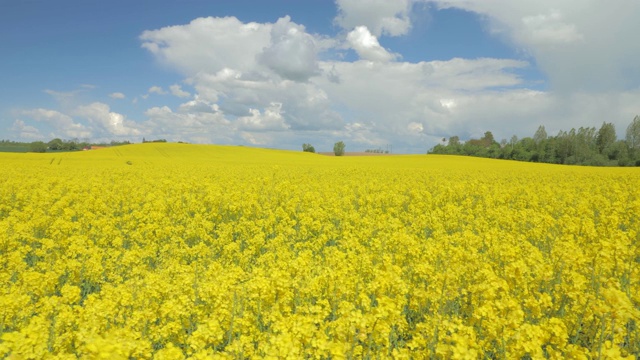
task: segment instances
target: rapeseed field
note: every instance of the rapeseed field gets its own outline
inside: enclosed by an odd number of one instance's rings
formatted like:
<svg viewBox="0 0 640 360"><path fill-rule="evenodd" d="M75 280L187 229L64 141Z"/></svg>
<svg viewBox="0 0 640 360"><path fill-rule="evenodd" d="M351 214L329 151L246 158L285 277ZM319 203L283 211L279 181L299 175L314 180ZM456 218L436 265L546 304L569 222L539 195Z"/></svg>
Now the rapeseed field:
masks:
<svg viewBox="0 0 640 360"><path fill-rule="evenodd" d="M328 157L306 153L234 147L147 143L76 153L36 154L0 154L0 358L205 359L342 359L349 358L448 359L592 359L638 358L640 351L640 169L571 167L449 156Z"/></svg>

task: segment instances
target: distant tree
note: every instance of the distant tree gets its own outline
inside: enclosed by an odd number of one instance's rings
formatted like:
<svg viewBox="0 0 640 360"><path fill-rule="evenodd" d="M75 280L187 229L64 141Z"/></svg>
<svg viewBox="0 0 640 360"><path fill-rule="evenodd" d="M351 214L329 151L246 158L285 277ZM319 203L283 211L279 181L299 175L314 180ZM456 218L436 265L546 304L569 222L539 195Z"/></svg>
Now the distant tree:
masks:
<svg viewBox="0 0 640 360"><path fill-rule="evenodd" d="M629 149L629 154L632 159L640 161L640 145L640 116L635 116L633 120L626 130L626 142Z"/></svg>
<svg viewBox="0 0 640 360"><path fill-rule="evenodd" d="M437 144L426 153L430 154L448 154L449 147L441 144Z"/></svg>
<svg viewBox="0 0 640 360"><path fill-rule="evenodd" d="M491 131L486 131L484 134L483 138L481 140L484 144L485 147L488 147L494 144L495 142L494 136L493 135Z"/></svg>
<svg viewBox="0 0 640 360"><path fill-rule="evenodd" d="M339 141L334 144L333 150L335 155L338 156L343 156L345 151L345 145L343 141Z"/></svg>
<svg viewBox="0 0 640 360"><path fill-rule="evenodd" d="M448 146L459 146L460 144L460 140L458 136L451 136L450 138L449 136Z"/></svg>
<svg viewBox="0 0 640 360"><path fill-rule="evenodd" d="M512 156L513 156L513 159L521 161L536 161L536 145L534 140L530 137L526 137L519 140L515 146Z"/></svg>
<svg viewBox="0 0 640 360"><path fill-rule="evenodd" d="M612 160L616 160L619 167L620 166L624 166L635 165L631 160L629 152L629 148L627 145L626 141L622 140L618 140L612 145L611 150L609 157Z"/></svg>
<svg viewBox="0 0 640 360"><path fill-rule="evenodd" d="M541 146L540 158L539 161L549 163L558 163L557 154L558 140L554 137L548 137L546 141L543 142L543 146Z"/></svg>
<svg viewBox="0 0 640 360"><path fill-rule="evenodd" d="M608 156L612 146L616 141L616 134L614 124L610 123L603 122L603 123L596 136L596 142L597 148L599 153L603 155Z"/></svg>
<svg viewBox="0 0 640 360"><path fill-rule="evenodd" d="M315 148L310 144L305 143L305 144L302 145L303 151L304 152L308 152L315 153Z"/></svg>
<svg viewBox="0 0 640 360"><path fill-rule="evenodd" d="M480 140L476 139L471 139L467 141L462 145L462 154L472 156L477 156L480 152L484 143Z"/></svg>
<svg viewBox="0 0 640 360"><path fill-rule="evenodd" d="M535 133L533 138L535 143L538 145L539 145L546 140L548 136L544 126L542 125L541 124Z"/></svg>
<svg viewBox="0 0 640 360"><path fill-rule="evenodd" d="M51 150L62 150L63 146L63 142L62 140L58 138L55 138L48 142L48 148Z"/></svg>
<svg viewBox="0 0 640 360"><path fill-rule="evenodd" d="M595 127L580 127L576 133L575 142L576 147L575 148L576 164L585 164L589 158L593 157L597 152L596 138L597 134Z"/></svg>
<svg viewBox="0 0 640 360"><path fill-rule="evenodd" d="M79 150L80 148L76 140L67 140L69 141L64 141L60 150L70 151Z"/></svg>
<svg viewBox="0 0 640 360"><path fill-rule="evenodd" d="M41 141L35 141L30 144L29 149L30 152L43 153L45 153L47 149L47 144Z"/></svg>

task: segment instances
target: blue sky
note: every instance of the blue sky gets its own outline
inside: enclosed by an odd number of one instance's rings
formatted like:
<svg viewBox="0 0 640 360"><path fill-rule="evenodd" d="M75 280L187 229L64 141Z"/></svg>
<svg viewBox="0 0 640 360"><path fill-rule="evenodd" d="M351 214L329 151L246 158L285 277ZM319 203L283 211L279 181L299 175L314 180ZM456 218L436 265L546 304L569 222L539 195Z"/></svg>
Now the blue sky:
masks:
<svg viewBox="0 0 640 360"><path fill-rule="evenodd" d="M166 1L57 1L5 0L0 7L0 138L24 141L79 138L94 141L127 140L139 142L142 138L297 149L309 142L320 150L330 150L334 142L344 140L349 152L392 145L397 152L421 153L448 136L477 137L490 129L497 139L530 136L540 124L550 133L581 126L600 126L603 121L614 123L620 137L635 114L640 113L640 47L633 39L640 30L638 1L622 0L612 5L596 1L497 1L353 0L210 1L196 0Z"/></svg>

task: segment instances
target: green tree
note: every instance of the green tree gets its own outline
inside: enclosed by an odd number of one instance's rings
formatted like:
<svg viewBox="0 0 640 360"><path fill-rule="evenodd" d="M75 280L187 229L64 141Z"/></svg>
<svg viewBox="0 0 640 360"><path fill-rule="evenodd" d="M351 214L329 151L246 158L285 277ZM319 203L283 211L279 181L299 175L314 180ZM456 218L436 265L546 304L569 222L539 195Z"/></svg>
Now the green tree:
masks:
<svg viewBox="0 0 640 360"><path fill-rule="evenodd" d="M78 150L80 149L76 140L67 140L69 141L64 141L61 147L60 146L60 150L71 151Z"/></svg>
<svg viewBox="0 0 640 360"><path fill-rule="evenodd" d="M558 163L557 154L558 144L558 140L553 137L548 137L546 141L543 142L544 146L543 149L543 153L541 153L541 159L540 161L548 163Z"/></svg>
<svg viewBox="0 0 640 360"><path fill-rule="evenodd" d="M556 156L558 163L562 164L566 164L568 157L572 155L572 143L571 139L569 135L566 131L561 130L556 137Z"/></svg>
<svg viewBox="0 0 640 360"><path fill-rule="evenodd" d="M48 142L48 148L51 150L62 150L63 145L63 141L62 140L58 138L55 138Z"/></svg>
<svg viewBox="0 0 640 360"><path fill-rule="evenodd" d="M626 134L626 139L627 145L629 149L629 155L632 160L640 160L638 159L640 151L640 116L635 116L631 124L627 127Z"/></svg>
<svg viewBox="0 0 640 360"><path fill-rule="evenodd" d="M610 155L610 160L617 160L618 166L624 166L635 165L631 161L629 154L629 149L625 140L618 140L612 145Z"/></svg>
<svg viewBox="0 0 640 360"><path fill-rule="evenodd" d="M539 127L535 133L533 138L536 145L540 145L542 142L546 141L548 136L545 128L543 125L539 126Z"/></svg>
<svg viewBox="0 0 640 360"><path fill-rule="evenodd" d="M47 149L47 144L41 141L35 141L30 144L29 149L30 152L45 153Z"/></svg>
<svg viewBox="0 0 640 360"><path fill-rule="evenodd" d="M633 120L626 130L626 140L630 149L640 149L640 116L635 116Z"/></svg>
<svg viewBox="0 0 640 360"><path fill-rule="evenodd" d="M492 145L496 142L493 135L491 131L487 131L483 134L485 135L480 139L483 143L484 147L488 147Z"/></svg>
<svg viewBox="0 0 640 360"><path fill-rule="evenodd" d="M616 140L616 134L614 124L610 123L603 122L603 123L596 136L596 143L599 153L608 157L612 146Z"/></svg>
<svg viewBox="0 0 640 360"><path fill-rule="evenodd" d="M304 152L308 152L315 153L315 148L310 144L305 143L302 145L303 151Z"/></svg>
<svg viewBox="0 0 640 360"><path fill-rule="evenodd" d="M335 155L338 156L343 156L345 151L345 145L343 141L339 141L334 144L333 150Z"/></svg>

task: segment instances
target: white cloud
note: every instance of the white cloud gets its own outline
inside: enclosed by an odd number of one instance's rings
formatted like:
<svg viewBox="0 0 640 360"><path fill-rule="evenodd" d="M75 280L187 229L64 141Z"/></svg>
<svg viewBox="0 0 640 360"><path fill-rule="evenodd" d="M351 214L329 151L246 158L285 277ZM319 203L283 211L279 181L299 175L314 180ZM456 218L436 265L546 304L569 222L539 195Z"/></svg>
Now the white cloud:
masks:
<svg viewBox="0 0 640 360"><path fill-rule="evenodd" d="M154 94L164 95L168 93L162 89L162 87L157 86L153 86L149 88L148 93L149 94L156 93Z"/></svg>
<svg viewBox="0 0 640 360"><path fill-rule="evenodd" d="M423 132L424 128L423 124L415 122L410 122L407 127L409 131L415 133L419 133Z"/></svg>
<svg viewBox="0 0 640 360"><path fill-rule="evenodd" d="M8 130L13 133L16 137L20 139L37 140L42 140L45 138L36 127L27 124L22 120L16 119L12 125Z"/></svg>
<svg viewBox="0 0 640 360"><path fill-rule="evenodd" d="M380 45L376 37L372 35L366 26L358 26L347 35L347 41L350 47L355 50L360 58L366 60L384 62L390 61L395 59L398 56L390 53Z"/></svg>
<svg viewBox="0 0 640 360"><path fill-rule="evenodd" d="M171 139L175 141L185 141L218 143L227 144L237 142L239 139L232 125L219 110L216 105L207 107L205 103L193 101L182 105L179 112L174 112L167 106L149 108L145 113L148 119L144 123L145 133L158 137Z"/></svg>
<svg viewBox="0 0 640 360"><path fill-rule="evenodd" d="M318 73L317 54L318 48L314 39L311 35L305 32L305 27L291 22L289 16L287 16L278 20L271 28L271 45L265 48L258 58L261 62L283 78L296 81L305 81L310 77Z"/></svg>
<svg viewBox="0 0 640 360"><path fill-rule="evenodd" d="M111 97L113 99L125 99L126 97L123 93L119 92L115 92L110 94L109 93L109 97Z"/></svg>
<svg viewBox="0 0 640 360"><path fill-rule="evenodd" d="M375 139L376 143L401 143L415 151L421 147L425 151L426 143L449 134L470 135L468 128L491 130L492 118L487 116L480 121L473 113L474 106L481 106L482 103L470 104L466 102L484 93L491 93L491 98L518 91L522 81L512 70L528 66L527 62L499 59L478 59L474 60L452 59L453 60L415 63L397 62L392 63L348 62L332 62L322 63L326 74L330 68L342 80L338 83L331 81L329 75L315 82L327 93L327 97L349 110L355 116L348 121L366 125L370 133L367 137ZM507 113L511 111L517 112L517 108L508 104L501 104ZM347 128L352 132L356 128ZM498 91L493 88L503 89Z"/></svg>
<svg viewBox="0 0 640 360"><path fill-rule="evenodd" d="M124 115L110 111L109 105L99 102L95 102L88 105L80 106L74 110L74 115L86 119L102 136L133 136L142 134L135 122L127 120Z"/></svg>
<svg viewBox="0 0 640 360"><path fill-rule="evenodd" d="M575 24L568 24L563 21L563 17L560 12L553 10L548 14L541 14L533 16L527 16L521 19L526 30L525 33L529 35L531 43L544 44L558 44L560 45L584 40L583 34L578 33Z"/></svg>
<svg viewBox="0 0 640 360"><path fill-rule="evenodd" d="M188 75L194 75L200 72L215 73L227 67L241 71L256 70L256 56L270 46L272 24L243 23L234 17L217 18L213 17L195 19L186 25L171 26L155 30L146 31L139 37L143 42L142 46L156 56L158 60L183 72Z"/></svg>
<svg viewBox="0 0 640 360"><path fill-rule="evenodd" d="M199 97L195 99L184 103L179 106L179 113L219 113L220 109L218 105L213 103L208 102L200 99Z"/></svg>
<svg viewBox="0 0 640 360"><path fill-rule="evenodd" d="M267 108L272 103L282 103L282 114L287 124L294 130L327 129L336 128L342 126L342 120L338 113L332 109L331 102L327 96L326 92L311 82L304 83L276 78L266 78L244 79L240 73L228 69L224 69L216 74L200 74L191 80L201 99L214 103L219 103L222 110L229 115L241 117L251 115L250 109L258 109Z"/></svg>
<svg viewBox="0 0 640 360"><path fill-rule="evenodd" d="M74 122L73 118L56 110L38 108L38 109L25 110L21 112L22 115L27 116L39 122L45 123L52 127L54 132L53 136L65 138L85 138L91 136L91 130L82 124Z"/></svg>
<svg viewBox="0 0 640 360"><path fill-rule="evenodd" d="M239 129L253 131L279 131L286 130L290 127L285 122L282 113L282 103L271 103L262 113L257 109L250 109L250 116L246 116L238 118L237 123Z"/></svg>
<svg viewBox="0 0 640 360"><path fill-rule="evenodd" d="M22 114L30 117L38 121L43 121L50 122L58 126L67 126L73 124L73 119L69 116L59 112L60 111L39 108L37 109L25 110L21 112Z"/></svg>
<svg viewBox="0 0 640 360"><path fill-rule="evenodd" d="M366 26L377 37L384 35L397 36L407 34L411 27L411 23L409 15L412 4L412 0L337 0L338 14L334 21L338 25L347 30L360 26Z"/></svg>
<svg viewBox="0 0 640 360"><path fill-rule="evenodd" d="M636 21L640 13L640 2L633 0L621 0L614 3L592 0L568 0L559 2L551 0L527 1L496 0L492 1L478 0L430 0L442 8L453 7L477 13L487 19L494 34L503 38L532 56L539 67L548 77L553 90L568 93L576 91L606 91L634 88L640 81L640 70L637 60L640 55L640 42L636 41L636 34L640 33L640 22Z"/></svg>
<svg viewBox="0 0 640 360"><path fill-rule="evenodd" d="M175 84L170 86L170 90L173 95L177 97L183 98L191 96L191 95L189 92L182 90L181 86L177 84Z"/></svg>

